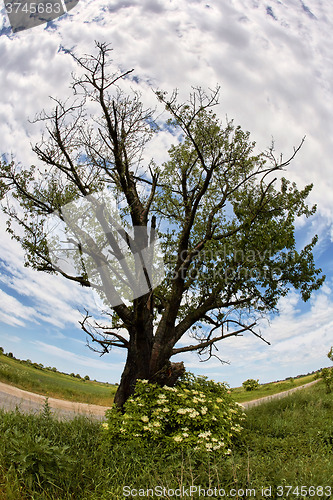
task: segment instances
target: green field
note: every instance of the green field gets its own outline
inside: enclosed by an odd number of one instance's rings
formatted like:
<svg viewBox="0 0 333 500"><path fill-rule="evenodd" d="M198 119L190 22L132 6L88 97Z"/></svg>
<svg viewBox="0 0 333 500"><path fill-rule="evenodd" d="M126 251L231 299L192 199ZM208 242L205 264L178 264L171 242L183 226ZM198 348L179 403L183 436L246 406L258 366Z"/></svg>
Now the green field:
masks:
<svg viewBox="0 0 333 500"><path fill-rule="evenodd" d="M287 500L296 498L328 500L332 498L333 442L333 396L325 391L324 383L320 383L279 400L272 401L248 410L243 432L232 445L231 456L223 456L217 451L209 453L179 450L169 454L158 442L145 447L131 443L110 443L105 439L102 425L83 417L68 421L56 421L45 411L39 416L0 412L0 500L32 499L37 500L120 500L126 498L139 498L138 491L159 486L169 489L200 487L207 490L215 487L228 493L233 490L233 499L266 498ZM125 497L122 490L126 484L135 494ZM261 496L262 487L271 489L271 495ZM197 499L199 495L192 493L185 498ZM213 497L209 494L200 496L200 500ZM178 498L168 494L159 498ZM232 498L223 495L212 498Z"/></svg>
<svg viewBox="0 0 333 500"><path fill-rule="evenodd" d="M4 355L0 355L0 381L28 391L51 397L72 401L93 404L98 404L104 406L111 406L116 389L115 385L80 379L72 376L46 369L38 369L22 361L8 357Z"/></svg>

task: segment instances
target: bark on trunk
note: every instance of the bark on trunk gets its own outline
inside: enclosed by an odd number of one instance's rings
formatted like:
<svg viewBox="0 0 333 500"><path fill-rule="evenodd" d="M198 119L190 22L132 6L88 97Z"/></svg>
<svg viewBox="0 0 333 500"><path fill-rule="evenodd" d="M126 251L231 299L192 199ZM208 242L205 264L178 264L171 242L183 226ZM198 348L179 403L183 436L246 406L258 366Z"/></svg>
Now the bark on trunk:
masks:
<svg viewBox="0 0 333 500"><path fill-rule="evenodd" d="M125 367L115 396L114 403L118 408L123 409L123 407L128 398L134 393L136 381L140 379L150 380L148 381L160 385L174 386L181 375L185 372L185 368L183 362L171 363L167 357L165 357L164 361L160 360L162 364L153 372L150 371L150 363L147 364L146 357L139 354L135 349L135 353L129 349Z"/></svg>

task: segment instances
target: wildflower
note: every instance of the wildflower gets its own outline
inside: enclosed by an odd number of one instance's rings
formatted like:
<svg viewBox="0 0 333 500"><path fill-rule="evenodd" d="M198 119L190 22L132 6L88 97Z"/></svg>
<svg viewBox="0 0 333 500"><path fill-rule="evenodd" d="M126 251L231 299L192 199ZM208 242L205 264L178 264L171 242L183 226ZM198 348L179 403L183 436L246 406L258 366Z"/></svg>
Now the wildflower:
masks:
<svg viewBox="0 0 333 500"><path fill-rule="evenodd" d="M144 379L141 379L140 382L146 384L148 384L148 380Z"/></svg>
<svg viewBox="0 0 333 500"><path fill-rule="evenodd" d="M207 431L205 432L201 433L197 436L199 437L204 438L206 438L211 435L211 431Z"/></svg>
<svg viewBox="0 0 333 500"><path fill-rule="evenodd" d="M201 410L202 415L205 415L206 414L208 409L206 408L208 407L202 407Z"/></svg>
<svg viewBox="0 0 333 500"><path fill-rule="evenodd" d="M190 412L189 415L191 418L196 418L194 417L199 416L199 414L196 410L192 410L191 414Z"/></svg>
<svg viewBox="0 0 333 500"><path fill-rule="evenodd" d="M141 417L141 420L144 422L148 422L149 420L150 419L146 416L142 416L144 417Z"/></svg>
<svg viewBox="0 0 333 500"><path fill-rule="evenodd" d="M185 414L187 413L187 409L181 408L180 407L177 411L177 413L181 414Z"/></svg>
<svg viewBox="0 0 333 500"><path fill-rule="evenodd" d="M162 411L165 412L165 413L171 411L167 408L163 408Z"/></svg>
<svg viewBox="0 0 333 500"><path fill-rule="evenodd" d="M156 427L161 427L161 423L156 421L156 422L153 423L153 426Z"/></svg>
<svg viewBox="0 0 333 500"><path fill-rule="evenodd" d="M180 442L184 439L180 436L175 436L173 437L174 441L179 442Z"/></svg>
<svg viewBox="0 0 333 500"><path fill-rule="evenodd" d="M109 424L105 422L104 423L103 421L102 426L104 429L108 429L109 428Z"/></svg>
<svg viewBox="0 0 333 500"><path fill-rule="evenodd" d="M182 433L183 437L185 437L185 438L189 436L189 434L185 432Z"/></svg>
<svg viewBox="0 0 333 500"><path fill-rule="evenodd" d="M220 444L213 446L213 449L214 451L220 449L222 445L221 442Z"/></svg>

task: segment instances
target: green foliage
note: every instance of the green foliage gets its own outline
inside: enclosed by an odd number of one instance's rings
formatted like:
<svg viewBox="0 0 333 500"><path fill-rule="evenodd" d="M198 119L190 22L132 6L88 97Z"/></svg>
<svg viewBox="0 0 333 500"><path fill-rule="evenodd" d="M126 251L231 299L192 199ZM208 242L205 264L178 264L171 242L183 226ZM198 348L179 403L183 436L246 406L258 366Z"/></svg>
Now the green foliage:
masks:
<svg viewBox="0 0 333 500"><path fill-rule="evenodd" d="M241 425L244 415L239 405L233 401L225 385L208 380L204 377L197 377L187 373L176 387L161 387L143 380L137 382L134 395L125 404L123 414L115 408L108 410L107 415L108 428L106 433L111 442L121 441L139 441L149 445L153 442L162 442L166 449L187 448L210 451L219 450L225 454L230 453L231 440L241 432Z"/></svg>
<svg viewBox="0 0 333 500"><path fill-rule="evenodd" d="M8 495L8 499L28 498L49 499L85 498L85 494L81 494L82 489L93 489L92 475L96 475L99 464L99 458L96 451L101 433L100 424L82 417L66 422L61 422L54 419L49 412L46 403L40 415L25 415L18 412L6 413L0 410L0 492L11 492L12 496Z"/></svg>
<svg viewBox="0 0 333 500"><path fill-rule="evenodd" d="M328 358L332 361L333 361L333 345L327 355Z"/></svg>
<svg viewBox="0 0 333 500"><path fill-rule="evenodd" d="M249 380L244 381L242 385L244 387L246 391L252 391L258 388L259 386L259 379L256 380L252 379L247 379Z"/></svg>

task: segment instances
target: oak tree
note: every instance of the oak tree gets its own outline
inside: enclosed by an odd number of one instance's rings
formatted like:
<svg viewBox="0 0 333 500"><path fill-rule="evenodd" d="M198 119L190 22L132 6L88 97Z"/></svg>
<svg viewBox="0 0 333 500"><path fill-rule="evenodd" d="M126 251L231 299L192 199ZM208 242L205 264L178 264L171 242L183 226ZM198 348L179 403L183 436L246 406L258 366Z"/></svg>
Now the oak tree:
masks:
<svg viewBox="0 0 333 500"><path fill-rule="evenodd" d="M43 112L39 119L45 121L46 132L40 143L33 147L39 163L29 167L10 161L1 161L0 187L4 210L8 217L8 230L25 248L27 264L41 272L56 273L83 286L92 288L101 298L107 321L94 320L88 311L82 319L81 325L92 348L104 354L116 347L127 350L127 358L114 402L121 407L133 391L137 378L169 385L174 384L183 371L183 363L171 363L173 356L196 351L204 361L217 354L220 341L248 333L263 339L259 327L260 318L278 311L279 299L287 294L291 286L299 290L304 302L325 280L315 265L312 251L317 239L316 235L301 251L296 249L294 219L314 214L316 207L307 207L306 200L312 185L299 189L280 174L295 157L303 142L285 159L275 156L273 146L259 153L249 134L231 121L221 122L214 112L219 98L219 89L207 92L194 87L187 102L181 102L176 91L171 94L156 90L155 95L169 117L162 125L152 109L145 109L138 92L126 90L132 78L132 71L121 73L112 70L110 46L98 43L96 54L79 58L73 55L79 67L79 74L73 81L74 101L54 99L55 107L51 113ZM148 142L164 128L174 135L175 143L168 152L168 159L160 165L146 159L145 152ZM55 234L50 238L49 218L63 224L67 248L63 250L64 240ZM71 251L71 266L62 264ZM57 249L63 257L55 257Z"/></svg>

